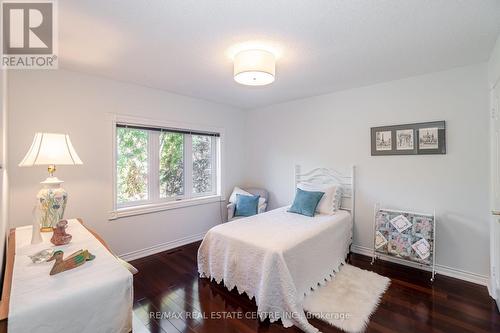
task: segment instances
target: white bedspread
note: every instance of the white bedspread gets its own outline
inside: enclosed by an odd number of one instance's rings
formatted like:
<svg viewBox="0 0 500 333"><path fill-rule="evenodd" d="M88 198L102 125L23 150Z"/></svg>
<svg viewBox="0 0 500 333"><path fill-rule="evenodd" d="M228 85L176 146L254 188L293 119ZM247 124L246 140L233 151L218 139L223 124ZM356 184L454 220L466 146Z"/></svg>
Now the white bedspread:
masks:
<svg viewBox="0 0 500 333"><path fill-rule="evenodd" d="M69 220L67 232L73 235L72 241L67 245L55 247L50 243L51 233L42 233L43 243L30 245L32 230L31 226L20 227L16 229L16 246L8 323L8 333L26 332L39 333L71 333L75 332L84 333L106 332L113 333L128 333L131 329L133 293L133 278L130 272L122 266L110 252L76 220ZM96 258L75 269L52 276L48 275L54 262L34 264L28 256L46 248L62 249L65 257L80 249L88 249Z"/></svg>
<svg viewBox="0 0 500 333"><path fill-rule="evenodd" d="M208 231L198 251L198 268L200 276L214 278L218 283L223 280L226 287L231 290L236 286L240 293L245 292L250 298L255 297L260 317L263 321L268 316L271 322L281 319L284 327L296 326L307 332L317 332L316 328L309 324L304 314L302 303L304 297L320 284L327 282L344 262L352 236L352 219L348 212L340 211L333 215L317 215L313 218L286 212L287 206L266 213L219 225Z"/></svg>

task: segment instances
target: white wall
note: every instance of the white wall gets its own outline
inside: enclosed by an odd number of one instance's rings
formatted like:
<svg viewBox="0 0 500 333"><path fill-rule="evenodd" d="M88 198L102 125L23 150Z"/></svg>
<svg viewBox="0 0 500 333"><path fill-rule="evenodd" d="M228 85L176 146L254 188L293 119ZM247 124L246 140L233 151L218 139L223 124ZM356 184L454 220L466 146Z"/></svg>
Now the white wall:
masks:
<svg viewBox="0 0 500 333"><path fill-rule="evenodd" d="M437 264L483 275L488 275L488 172L488 90L487 67L483 64L285 103L243 113L233 108L135 85L108 80L63 70L51 71L13 71L9 77L9 110L10 224L16 226L31 223L31 207L40 182L47 176L44 167L20 168L16 166L25 154L36 131L68 132L84 164L80 167L59 167L58 176L66 181L65 187L70 193L67 216L81 216L104 237L119 255L202 233L220 221L220 211L217 203L109 221L107 217L112 205L112 184L111 131L108 113L114 113L173 121L222 126L226 130L225 161L225 189L228 193L234 184L243 183L267 187L271 192L271 207L288 204L293 198L293 165L299 163L304 169L321 166L347 169L352 163L357 166L357 205L354 244L366 247L371 246L373 204L378 201L390 207L426 211L436 209L438 216ZM370 127L433 120L447 120L447 155L370 157Z"/></svg>
<svg viewBox="0 0 500 333"><path fill-rule="evenodd" d="M83 166L60 166L57 171L58 177L66 181L64 185L70 196L65 217L80 217L103 236L117 254L123 254L199 234L220 222L219 204L215 203L108 221L108 214L112 208L112 134L109 113L143 117L161 120L223 127L225 131L224 157L225 163L224 174L225 190L229 190L241 180L241 150L243 126L243 116L239 110L205 101L177 95L136 85L104 79L59 69L52 71L13 71L9 77L9 126L11 130L9 136L10 182L10 223L14 226L31 224L31 213L36 193L40 187L39 182L46 178L47 173L44 167L21 168L17 165L29 148L35 132L39 131L68 133L76 150L83 161Z"/></svg>
<svg viewBox="0 0 500 333"><path fill-rule="evenodd" d="M248 167L246 173L248 185L264 186L271 191L270 203L273 208L288 204L293 200L293 166L300 163L304 170L319 166L332 167L345 170L353 163L357 166L357 198L354 244L372 248L373 206L377 201L388 207L430 212L435 208L438 217L437 236L437 264L486 276L489 272L488 195L489 165L488 102L487 69L483 64L375 85L276 105L251 111L247 116ZM370 126L445 120L447 125L447 155L391 156L370 156Z"/></svg>
<svg viewBox="0 0 500 333"><path fill-rule="evenodd" d="M8 117L7 106L7 70L0 70L0 164L2 167L0 171L0 270L3 265L4 252L5 248L6 238L9 229L8 218L8 177L7 168L8 170L7 161L7 121Z"/></svg>
<svg viewBox="0 0 500 333"><path fill-rule="evenodd" d="M493 298L497 300L497 306L500 308L500 227L498 224L498 218L490 217L490 293ZM500 34L490 57L488 64L488 72L490 92L490 108L493 116L498 118L500 94ZM496 121L491 121L490 133L491 141L490 150L491 162L490 178L491 176L490 189L490 200L492 209L497 209L498 205L495 199L495 181L498 181L496 174L498 167L495 158L497 155L496 148L498 145L495 133L499 131L496 127Z"/></svg>
<svg viewBox="0 0 500 333"><path fill-rule="evenodd" d="M488 75L490 86L493 86L497 81L500 77L500 34L497 39L496 43L492 51L488 64Z"/></svg>

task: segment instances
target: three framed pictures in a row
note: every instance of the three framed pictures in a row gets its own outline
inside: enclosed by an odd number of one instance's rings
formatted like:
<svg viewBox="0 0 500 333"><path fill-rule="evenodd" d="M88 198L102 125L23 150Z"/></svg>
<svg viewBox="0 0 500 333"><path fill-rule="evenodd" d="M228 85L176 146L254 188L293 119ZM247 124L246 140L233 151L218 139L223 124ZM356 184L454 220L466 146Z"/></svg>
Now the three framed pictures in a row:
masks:
<svg viewBox="0 0 500 333"><path fill-rule="evenodd" d="M435 122L431 122L375 127L371 128L371 156L382 155L411 155L434 154L446 154L446 130L445 121L439 121Z"/></svg>

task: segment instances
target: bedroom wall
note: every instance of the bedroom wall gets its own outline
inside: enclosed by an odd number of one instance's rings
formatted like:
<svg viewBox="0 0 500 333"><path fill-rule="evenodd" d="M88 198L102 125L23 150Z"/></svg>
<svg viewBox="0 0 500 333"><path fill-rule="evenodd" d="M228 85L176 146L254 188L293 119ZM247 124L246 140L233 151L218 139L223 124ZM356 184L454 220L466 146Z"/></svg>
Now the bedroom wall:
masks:
<svg viewBox="0 0 500 333"><path fill-rule="evenodd" d="M490 219L490 295L497 300L497 305L499 305L500 295L500 229L498 226L498 220L493 215ZM500 35L499 35L490 57L488 64L489 89L490 101L490 108L493 116L495 111L498 116L498 111L500 96ZM491 145L490 143L491 156L490 161L491 165L490 172L490 207L494 210L497 206L495 199L495 189L494 184L497 179L496 174L497 166L495 162L496 150L497 145L495 141L496 135L495 121L491 121L490 133Z"/></svg>
<svg viewBox="0 0 500 333"><path fill-rule="evenodd" d="M221 210L218 203L214 203L153 213L110 221L108 215L112 208L112 137L110 113L161 120L221 127L225 129L224 158L225 163L224 176L225 190L230 191L241 179L243 116L240 110L202 100L182 96L137 85L114 81L60 69L52 71L13 71L9 77L9 126L14 130L9 133L10 185L10 221L13 226L31 224L31 212L40 183L47 175L45 167L21 168L17 166L30 146L34 133L40 131L68 133L76 150L85 164L81 166L60 166L57 171L57 176L65 181L65 187L70 194L66 217L82 217L87 224L99 232L117 254L126 254L155 246L162 247L197 240L211 227L220 222Z"/></svg>
<svg viewBox="0 0 500 333"><path fill-rule="evenodd" d="M247 113L247 185L265 186L271 193L270 203L273 208L289 204L293 199L293 165L300 164L306 170L319 166L332 167L347 171L350 165L356 165L357 189L356 216L354 231L354 243L360 251L372 247L373 204L380 201L385 207L431 212L435 209L438 218L437 235L437 261L442 272L451 269L455 275L463 274L470 278L485 282L489 271L488 190L489 161L488 110L488 89L486 64L472 66L304 99L253 110ZM432 121L445 120L447 125L447 155L397 156L370 156L370 127L377 126Z"/></svg>
<svg viewBox="0 0 500 333"><path fill-rule="evenodd" d="M496 41L496 43L493 49L489 59L488 66L488 74L490 86L493 86L497 81L500 77L500 35L499 35Z"/></svg>
<svg viewBox="0 0 500 333"><path fill-rule="evenodd" d="M5 246L9 228L8 217L8 191L7 154L7 101L8 94L7 93L7 71L2 69L0 72L0 163L1 167L0 172L0 244L0 269L3 267Z"/></svg>

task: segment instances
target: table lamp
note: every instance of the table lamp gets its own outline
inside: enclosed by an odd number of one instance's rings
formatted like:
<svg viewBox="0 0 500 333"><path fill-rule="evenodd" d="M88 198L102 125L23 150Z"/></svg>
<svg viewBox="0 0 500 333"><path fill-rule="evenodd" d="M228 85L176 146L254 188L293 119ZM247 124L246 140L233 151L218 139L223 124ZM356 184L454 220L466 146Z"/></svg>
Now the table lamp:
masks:
<svg viewBox="0 0 500 333"><path fill-rule="evenodd" d="M83 164L72 145L68 134L42 133L36 133L33 140L31 147L19 165L20 167L43 165L47 165L49 175L46 180L41 182L43 188L37 193L37 218L39 221L41 231L46 232L53 231L53 226L63 218L68 196L66 191L61 186L63 181L54 176L56 169L56 165L79 165Z"/></svg>

